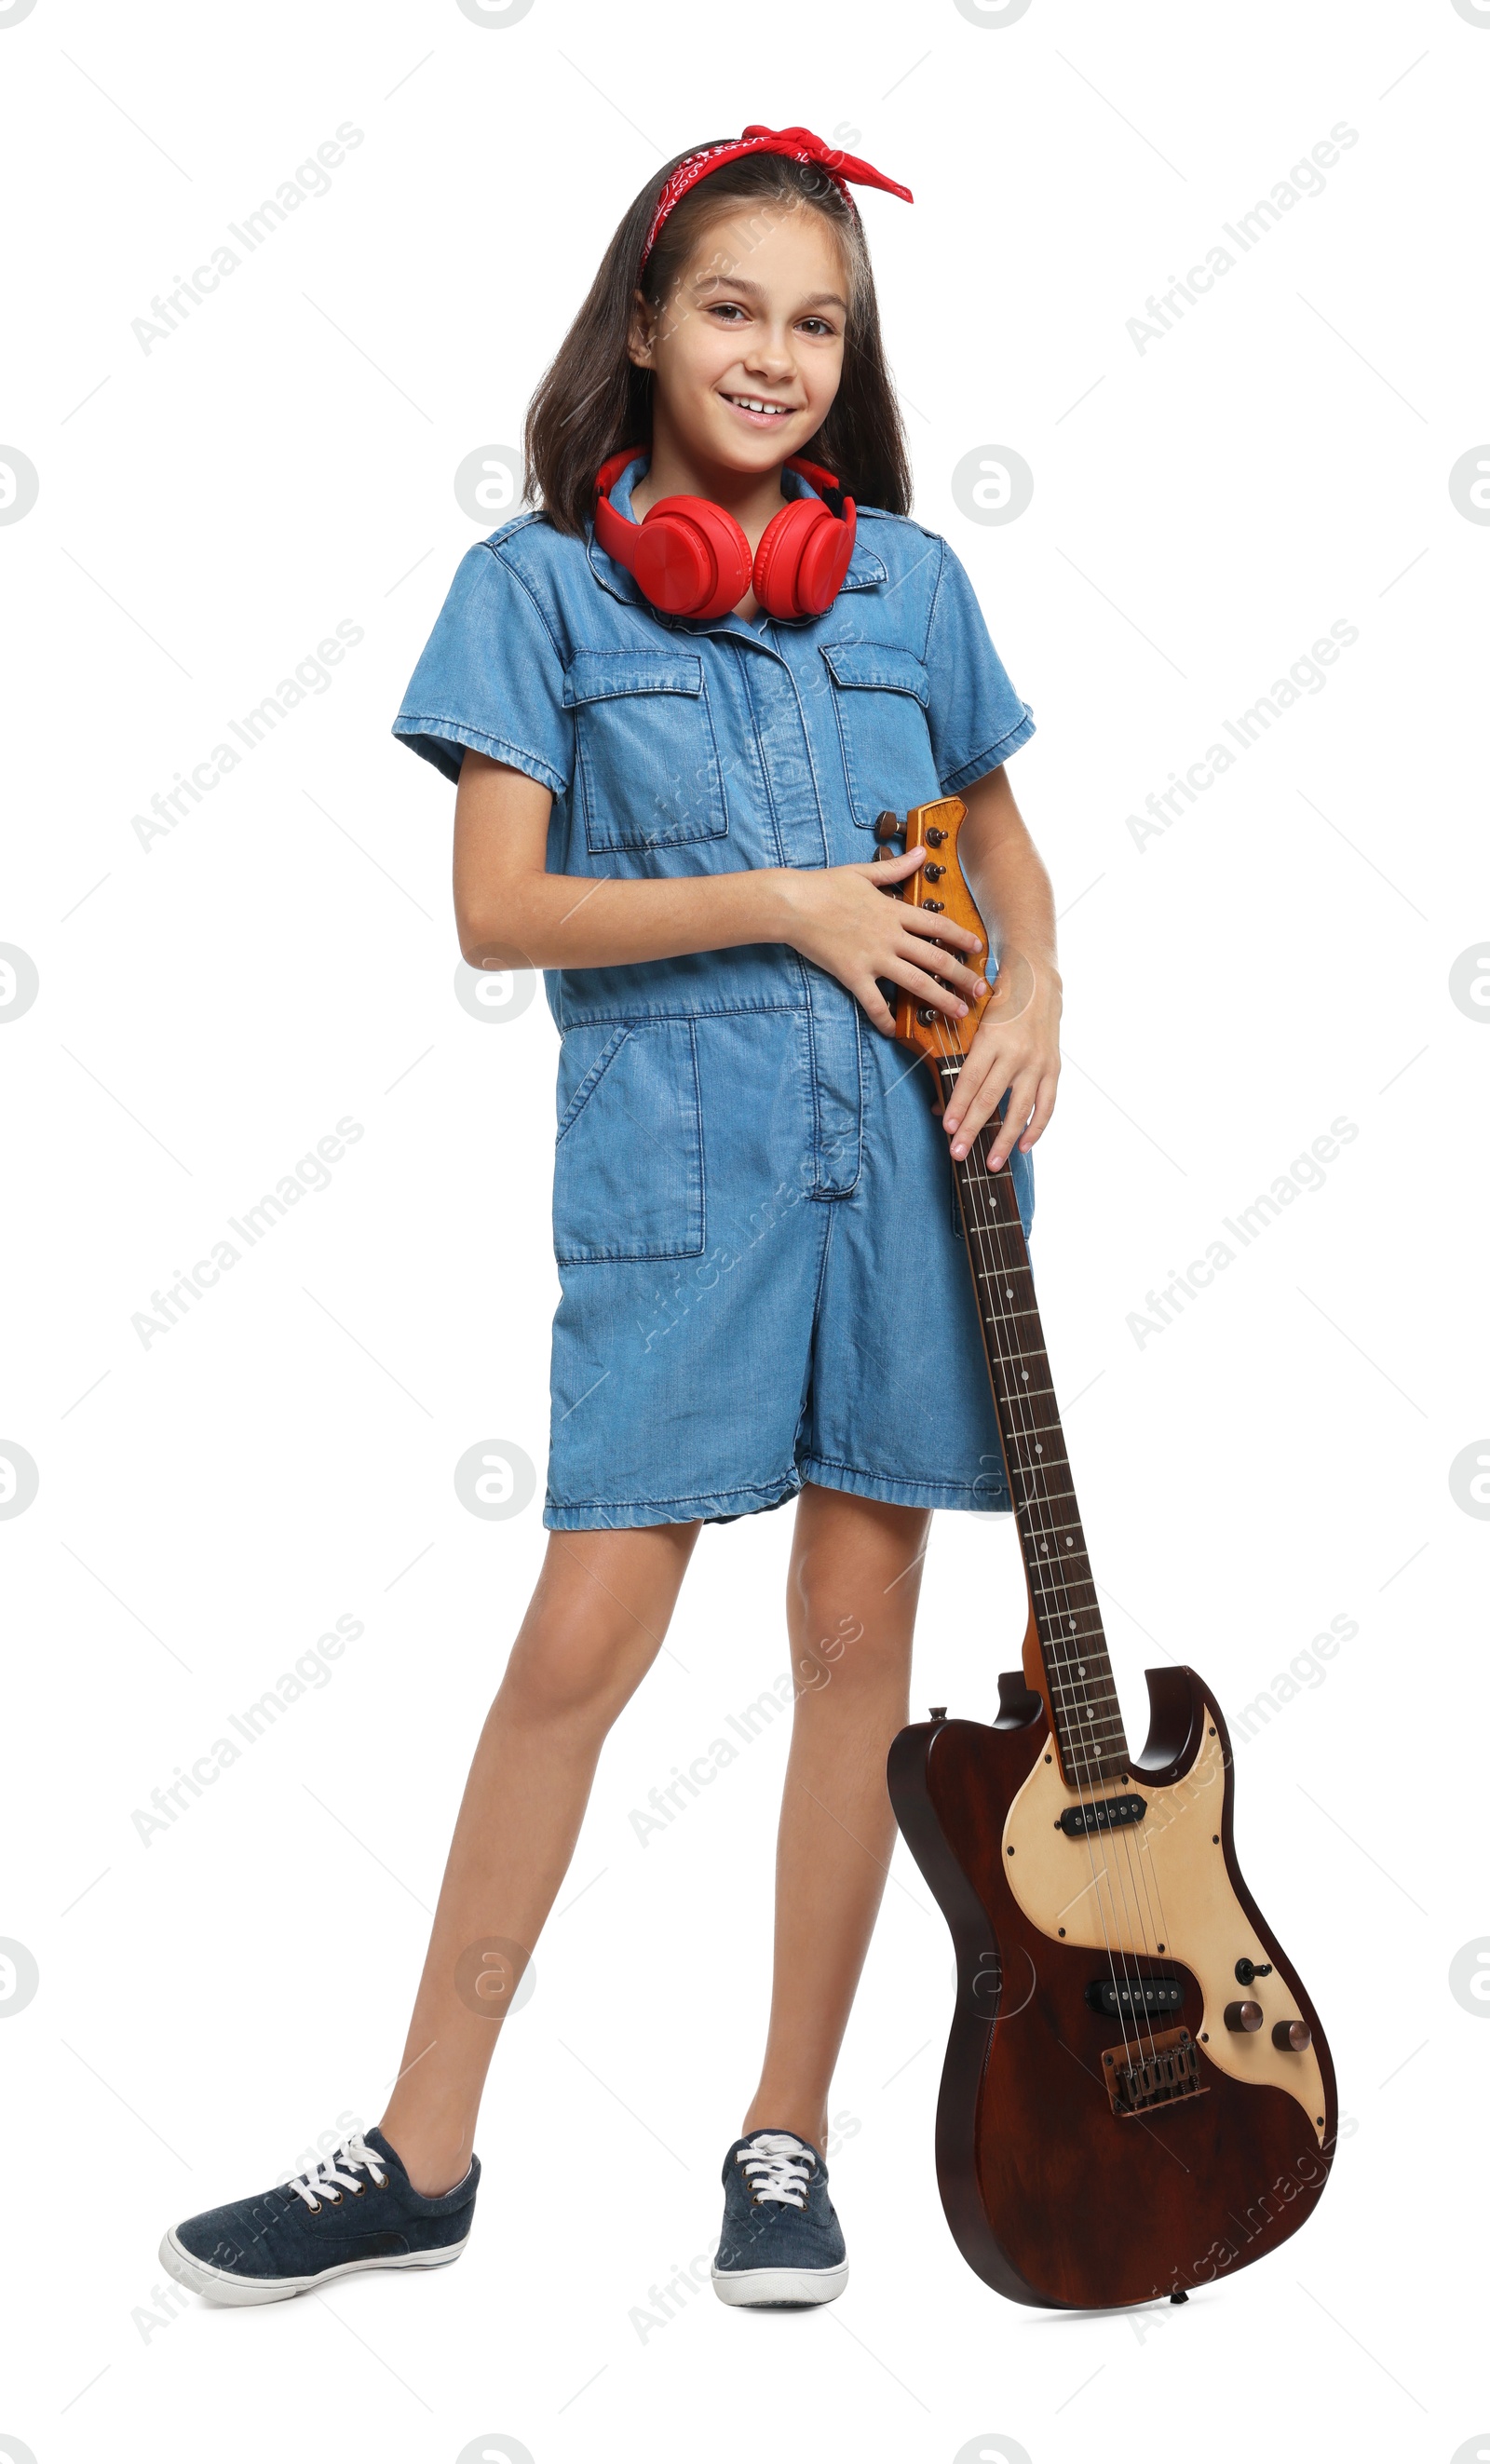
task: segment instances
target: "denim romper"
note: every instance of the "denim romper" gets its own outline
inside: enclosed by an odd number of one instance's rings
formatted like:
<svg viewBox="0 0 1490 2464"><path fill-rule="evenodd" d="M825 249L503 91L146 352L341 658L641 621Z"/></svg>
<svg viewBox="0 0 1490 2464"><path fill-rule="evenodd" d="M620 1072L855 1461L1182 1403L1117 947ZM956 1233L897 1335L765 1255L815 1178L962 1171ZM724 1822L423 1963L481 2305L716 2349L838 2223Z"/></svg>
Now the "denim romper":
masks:
<svg viewBox="0 0 1490 2464"><path fill-rule="evenodd" d="M627 965L545 971L547 997L560 1036L552 1216L561 1297L554 1321L545 1526L566 1529L732 1520L791 1498L804 1482L913 1507L1009 1510L948 1152L924 1065L872 1028L844 986L784 944L760 944ZM1035 730L997 654L967 575L946 541L907 519L860 507L857 543L839 600L821 618L697 620L661 614L594 539L561 536L538 514L513 520L465 555L408 688L393 732L453 781L467 746L531 776L553 793L546 866L570 877L702 877L752 866L827 867L868 860L876 815L955 792L1000 765ZM1016 1152L1012 1168L1027 1231L1034 1202L1031 1160ZM639 454L611 492L623 513L647 461Z"/></svg>

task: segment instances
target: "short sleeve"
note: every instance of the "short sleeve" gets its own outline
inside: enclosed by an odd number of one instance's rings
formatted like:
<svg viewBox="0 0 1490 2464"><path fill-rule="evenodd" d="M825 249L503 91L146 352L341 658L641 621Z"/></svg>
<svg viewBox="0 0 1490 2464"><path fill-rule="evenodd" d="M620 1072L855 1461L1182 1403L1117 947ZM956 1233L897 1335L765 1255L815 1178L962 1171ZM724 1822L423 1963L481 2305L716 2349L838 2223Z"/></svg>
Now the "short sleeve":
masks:
<svg viewBox="0 0 1490 2464"><path fill-rule="evenodd" d="M392 733L453 781L458 780L464 746L522 771L558 796L566 789L572 770L573 723L562 705L562 662L539 605L518 573L491 544L482 543L464 556L404 697Z"/></svg>
<svg viewBox="0 0 1490 2464"><path fill-rule="evenodd" d="M953 794L998 766L1035 732L1034 713L1016 692L995 648L971 581L954 552L943 542L943 561L931 615L925 659L931 684L930 733L942 793Z"/></svg>

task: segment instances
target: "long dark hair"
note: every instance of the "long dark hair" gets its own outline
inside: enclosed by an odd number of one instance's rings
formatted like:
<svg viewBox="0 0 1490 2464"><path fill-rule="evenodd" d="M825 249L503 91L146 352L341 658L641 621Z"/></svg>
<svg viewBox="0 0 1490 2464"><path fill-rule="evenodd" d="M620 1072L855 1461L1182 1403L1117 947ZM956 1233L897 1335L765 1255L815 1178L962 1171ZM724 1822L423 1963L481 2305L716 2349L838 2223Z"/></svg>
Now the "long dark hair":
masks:
<svg viewBox="0 0 1490 2464"><path fill-rule="evenodd" d="M651 434L651 375L626 356L636 288L658 312L674 297L702 228L731 205L787 210L808 205L831 224L847 272L849 297L843 380L827 418L803 451L831 469L855 499L901 516L910 509L910 473L901 418L884 354L872 271L858 213L821 167L787 157L759 153L736 159L696 182L667 219L640 278L637 266L665 183L684 155L664 166L634 198L607 248L587 297L532 399L525 423L525 494L561 533L581 536L592 513L595 474L606 456L631 443L646 445Z"/></svg>

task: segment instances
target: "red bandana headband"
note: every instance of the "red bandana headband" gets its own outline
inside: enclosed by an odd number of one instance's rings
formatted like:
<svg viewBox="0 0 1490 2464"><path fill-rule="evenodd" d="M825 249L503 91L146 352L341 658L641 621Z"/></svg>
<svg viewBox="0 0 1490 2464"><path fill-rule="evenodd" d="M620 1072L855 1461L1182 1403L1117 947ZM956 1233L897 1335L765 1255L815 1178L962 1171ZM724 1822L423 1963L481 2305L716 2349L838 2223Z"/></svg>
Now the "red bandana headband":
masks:
<svg viewBox="0 0 1490 2464"><path fill-rule="evenodd" d="M827 145L810 130L797 127L775 131L758 124L750 124L738 140L722 142L686 156L671 173L661 194L642 253L639 271L646 264L661 229L672 209L696 182L728 162L755 153L770 153L820 165L834 182L849 205L848 182L875 187L913 203L909 189L888 179L863 160Z"/></svg>

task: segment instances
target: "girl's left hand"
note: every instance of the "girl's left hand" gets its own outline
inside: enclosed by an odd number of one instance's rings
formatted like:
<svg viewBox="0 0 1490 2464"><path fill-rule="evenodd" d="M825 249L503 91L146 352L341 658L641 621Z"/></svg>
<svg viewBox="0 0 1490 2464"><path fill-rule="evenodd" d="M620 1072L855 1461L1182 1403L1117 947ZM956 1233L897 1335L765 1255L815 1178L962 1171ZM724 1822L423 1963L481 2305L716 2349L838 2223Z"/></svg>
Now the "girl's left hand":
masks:
<svg viewBox="0 0 1490 2464"><path fill-rule="evenodd" d="M1061 1066L1059 1025L1062 1007L1062 980L1052 966L1036 966L1015 952L1003 953L995 984L961 1071L955 1095L942 1117L954 1158L964 1157L1007 1089L1009 1101L988 1155L988 1169L997 1171L1015 1147L1027 1154L1052 1118Z"/></svg>

